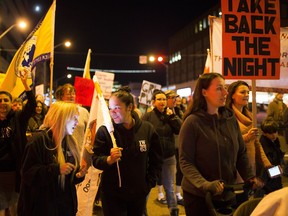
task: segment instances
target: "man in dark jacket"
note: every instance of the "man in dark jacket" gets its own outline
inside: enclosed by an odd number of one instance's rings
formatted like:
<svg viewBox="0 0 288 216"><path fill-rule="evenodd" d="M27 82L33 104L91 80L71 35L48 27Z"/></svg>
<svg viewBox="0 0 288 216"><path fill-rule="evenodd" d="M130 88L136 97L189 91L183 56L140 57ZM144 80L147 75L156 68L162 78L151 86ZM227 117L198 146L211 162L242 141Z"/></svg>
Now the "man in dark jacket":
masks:
<svg viewBox="0 0 288 216"><path fill-rule="evenodd" d="M164 92L160 90L155 90L152 97L152 104L155 108L150 112L146 113L141 119L148 121L153 124L156 130L160 137L160 142L163 148L163 153L164 159L162 167L162 182L165 190L167 201L171 216L178 216L179 210L177 206L177 201L174 190L174 180L176 172L175 144L175 140L174 135L179 133L182 121L167 105L167 98Z"/></svg>
<svg viewBox="0 0 288 216"><path fill-rule="evenodd" d="M27 83L28 71L22 74L21 80L24 86L28 100L22 111L15 111L11 109L12 105L12 96L9 92L5 91L0 91L0 162L0 216L8 207L12 214L16 211L16 207L18 198L18 194L20 185L20 170L21 160L26 142L26 132L29 118L30 118L35 110L36 104L35 98L31 90L31 89Z"/></svg>

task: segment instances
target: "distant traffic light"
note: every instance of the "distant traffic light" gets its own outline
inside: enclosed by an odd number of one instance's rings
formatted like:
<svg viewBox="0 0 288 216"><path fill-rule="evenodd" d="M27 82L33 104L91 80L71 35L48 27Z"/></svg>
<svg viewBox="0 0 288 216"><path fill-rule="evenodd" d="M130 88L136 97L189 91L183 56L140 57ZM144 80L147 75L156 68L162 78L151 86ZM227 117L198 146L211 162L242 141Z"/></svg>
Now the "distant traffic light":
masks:
<svg viewBox="0 0 288 216"><path fill-rule="evenodd" d="M159 62L164 62L164 57L162 56L156 56L158 57L153 56L149 56L149 61L151 62L155 62L157 58L158 63Z"/></svg>
<svg viewBox="0 0 288 216"><path fill-rule="evenodd" d="M158 56L158 59L157 57L158 62L163 62L164 58L162 56Z"/></svg>
<svg viewBox="0 0 288 216"><path fill-rule="evenodd" d="M149 56L139 56L139 63L142 64L146 64L150 62L150 63L153 62L165 63L165 61L166 57L164 56L165 57L161 56L156 56L156 57L152 55L151 56L147 57Z"/></svg>

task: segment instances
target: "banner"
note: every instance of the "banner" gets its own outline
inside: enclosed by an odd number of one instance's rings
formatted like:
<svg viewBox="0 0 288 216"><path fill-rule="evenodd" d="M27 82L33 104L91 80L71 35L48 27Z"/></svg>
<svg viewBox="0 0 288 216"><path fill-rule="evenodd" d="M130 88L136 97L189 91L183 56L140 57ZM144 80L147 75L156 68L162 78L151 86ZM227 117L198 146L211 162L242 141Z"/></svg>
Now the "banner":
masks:
<svg viewBox="0 0 288 216"><path fill-rule="evenodd" d="M92 216L95 198L98 191L100 182L101 176L102 171L95 168L92 164L92 160L91 155L93 152L92 150L97 129L98 129L100 125L104 124L103 118L97 117L99 110L99 101L97 92L94 87L92 103L90 109L89 122L88 127L86 128L83 146L82 153L82 159L89 167L88 172L85 176L84 181L77 185L77 191L78 207L77 216ZM88 147L89 151L86 151ZM94 85L93 81L91 80L93 84Z"/></svg>
<svg viewBox="0 0 288 216"><path fill-rule="evenodd" d="M30 34L21 46L17 51L12 60L6 72L3 82L1 83L0 90L7 91L11 93L13 97L18 97L24 92L24 88L20 78L21 74L20 75L21 68L25 67L32 71L31 78L34 77L35 69L36 65L43 62L53 58L54 52L54 34L55 20L56 0L54 0L51 6L43 20L38 23L38 24ZM27 81L31 87L32 84L32 79Z"/></svg>
<svg viewBox="0 0 288 216"><path fill-rule="evenodd" d="M77 216L92 216L95 198L99 188L101 177L102 170L96 169L92 164L91 154L93 153L93 146L96 132L101 125L105 125L109 132L112 139L114 145L116 145L115 139L113 135L114 130L113 126L107 105L102 93L102 86L100 83L98 80L98 75L106 75L110 78L107 80L110 80L112 75L108 73L104 73L96 72L93 78L94 88L93 97L90 112L89 121L89 127L87 127L85 134L82 152L82 159L89 167L88 172L85 177L84 181L80 183L77 187L78 209ZM110 95L112 91L112 87L109 93ZM114 73L113 76L114 79ZM113 85L113 79L112 82Z"/></svg>
<svg viewBox="0 0 288 216"><path fill-rule="evenodd" d="M280 79L276 80L256 80L256 84L257 88L260 87L268 88L276 89L283 88L287 89L288 77L288 27L281 27L280 30ZM222 40L222 19L210 16L209 15L210 25L210 39L212 63L212 70L222 74L222 45L223 47ZM230 79L226 79L225 83L230 84L236 80ZM241 79L251 85L251 80Z"/></svg>

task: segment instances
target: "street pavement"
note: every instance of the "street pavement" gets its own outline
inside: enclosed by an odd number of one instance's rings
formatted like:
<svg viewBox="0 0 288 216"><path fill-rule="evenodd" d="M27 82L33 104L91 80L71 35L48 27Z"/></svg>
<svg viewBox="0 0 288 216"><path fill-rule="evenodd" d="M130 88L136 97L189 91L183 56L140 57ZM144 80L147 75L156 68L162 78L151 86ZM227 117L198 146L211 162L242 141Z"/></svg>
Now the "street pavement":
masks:
<svg viewBox="0 0 288 216"><path fill-rule="evenodd" d="M155 186L151 191L149 197L147 205L148 216L170 216L168 206L167 208L167 204L162 204L156 201L158 189ZM103 214L101 210L101 202L99 206L98 204L98 208L94 208L94 211L93 216L103 216ZM185 216L185 211L183 206L179 205L178 204L179 212L179 216Z"/></svg>
<svg viewBox="0 0 288 216"><path fill-rule="evenodd" d="M167 205L161 204L156 201L157 195L157 187L156 187L152 189L150 194L149 197L147 205L148 216L168 216L170 215L169 212ZM103 216L103 214L101 208L101 203L96 207L95 206L94 211L93 216ZM183 206L179 205L178 204L179 210L179 216L185 216L185 211ZM288 186L288 177L286 176L282 176L283 184L284 188Z"/></svg>

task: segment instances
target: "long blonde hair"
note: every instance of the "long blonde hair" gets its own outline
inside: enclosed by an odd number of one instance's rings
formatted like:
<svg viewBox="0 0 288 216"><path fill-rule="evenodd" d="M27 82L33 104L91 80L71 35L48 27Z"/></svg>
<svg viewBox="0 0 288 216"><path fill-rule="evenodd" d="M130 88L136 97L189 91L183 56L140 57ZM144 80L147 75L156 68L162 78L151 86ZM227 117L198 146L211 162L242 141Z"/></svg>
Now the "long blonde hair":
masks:
<svg viewBox="0 0 288 216"><path fill-rule="evenodd" d="M76 140L70 135L66 134L66 125L67 121L75 117L75 115L79 115L79 106L72 102L56 101L58 102L53 103L49 109L41 126L40 129L47 129L52 131L54 143L55 143L55 148L52 148L57 150L57 160L61 167L66 161L62 149L62 142L65 137L67 145L73 156L75 160L75 164L76 168L79 164L80 158L80 151L79 146ZM64 188L65 175L61 175L61 184Z"/></svg>

